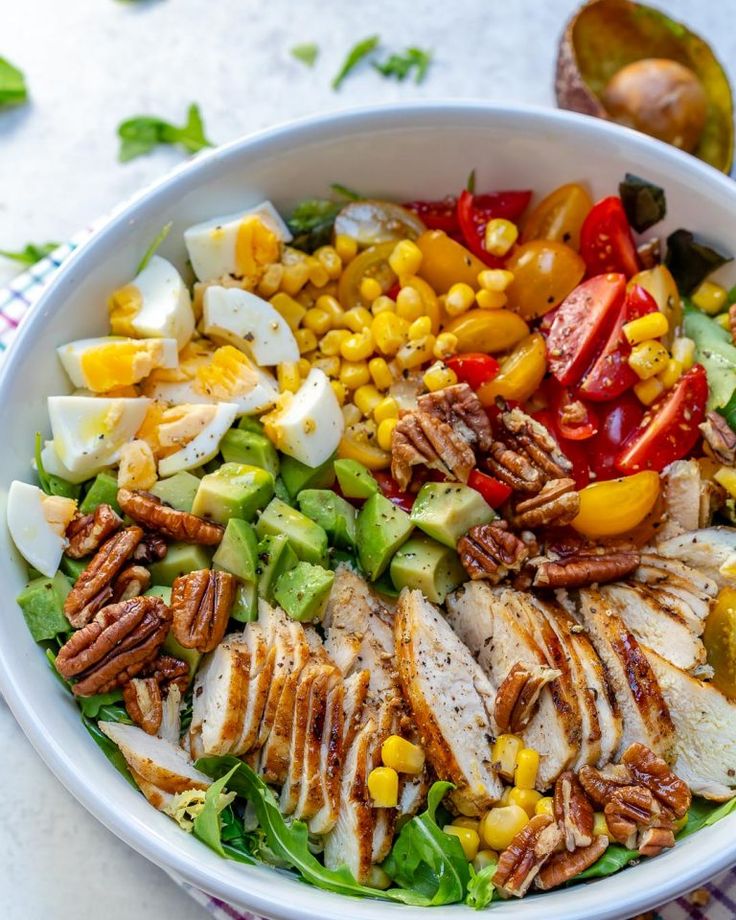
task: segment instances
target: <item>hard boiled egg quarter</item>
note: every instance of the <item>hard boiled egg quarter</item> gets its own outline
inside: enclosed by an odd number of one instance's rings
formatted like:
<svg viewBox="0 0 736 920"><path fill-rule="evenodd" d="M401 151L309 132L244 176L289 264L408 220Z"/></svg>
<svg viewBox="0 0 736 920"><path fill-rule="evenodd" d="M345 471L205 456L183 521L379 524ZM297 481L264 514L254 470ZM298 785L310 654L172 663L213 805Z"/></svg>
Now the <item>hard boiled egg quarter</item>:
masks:
<svg viewBox="0 0 736 920"><path fill-rule="evenodd" d="M180 350L191 338L196 324L188 289L176 268L167 260L154 255L132 282L111 294L108 306L112 333L116 335L143 338L174 338Z"/></svg>
<svg viewBox="0 0 736 920"><path fill-rule="evenodd" d="M281 363L298 361L300 352L294 335L287 323L271 304L254 294L239 288L228 288L210 285L205 291L203 305L204 334L217 341L229 343L251 355L259 366L275 366Z"/></svg>
<svg viewBox="0 0 736 920"><path fill-rule="evenodd" d="M178 350L176 338L158 338L140 339L109 336L75 341L58 348L57 352L64 368L74 385L98 393L135 384L144 379L156 368L175 368L178 364Z"/></svg>
<svg viewBox="0 0 736 920"><path fill-rule="evenodd" d="M157 437L159 448L167 452L159 461L158 468L160 477L167 477L181 471L198 467L212 459L218 452L221 439L232 425L237 415L237 406L229 403L216 404L182 405L165 410L157 427Z"/></svg>
<svg viewBox="0 0 736 920"><path fill-rule="evenodd" d="M46 495L39 487L18 481L13 481L10 486L7 503L7 523L12 538L17 548L26 561L45 576L52 577L56 572L66 545L65 530L77 511L77 503L74 499Z"/></svg>
<svg viewBox="0 0 736 920"><path fill-rule="evenodd" d="M188 228L184 233L184 239L192 266L198 280L205 282L214 281L228 275L239 278L256 276L265 265L278 261L281 243L290 241L292 237L286 225L272 204L266 200L255 208L207 221Z"/></svg>
<svg viewBox="0 0 736 920"><path fill-rule="evenodd" d="M310 467L315 467L326 461L337 448L344 429L344 419L336 396L326 375L321 370L313 368L296 394L285 393L280 396L278 407L263 419L266 433L278 449Z"/></svg>

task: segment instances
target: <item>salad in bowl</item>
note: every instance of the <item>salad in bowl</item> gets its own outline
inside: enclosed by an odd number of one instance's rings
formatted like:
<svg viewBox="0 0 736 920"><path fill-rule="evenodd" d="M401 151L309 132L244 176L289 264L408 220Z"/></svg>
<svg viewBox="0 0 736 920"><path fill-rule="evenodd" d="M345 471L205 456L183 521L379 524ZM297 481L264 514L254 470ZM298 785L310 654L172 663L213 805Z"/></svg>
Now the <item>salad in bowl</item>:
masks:
<svg viewBox="0 0 736 920"><path fill-rule="evenodd" d="M28 477L9 486L7 528L29 571L17 605L57 677L73 696L92 739L149 802L225 859L268 863L331 892L425 906L464 902L477 908L613 873L636 861L651 859L733 810L736 793L736 398L736 296L708 276L730 258L683 227L658 240L653 234L666 209L665 189L628 174L595 204L580 180L552 190L477 191L472 175L465 190L442 200L399 202L370 199L336 185L333 197L305 200L285 219L270 202L192 225L183 233L191 278L150 248L130 282L108 293L108 334L70 341L56 350L70 388L48 398L48 430L28 446Z"/></svg>

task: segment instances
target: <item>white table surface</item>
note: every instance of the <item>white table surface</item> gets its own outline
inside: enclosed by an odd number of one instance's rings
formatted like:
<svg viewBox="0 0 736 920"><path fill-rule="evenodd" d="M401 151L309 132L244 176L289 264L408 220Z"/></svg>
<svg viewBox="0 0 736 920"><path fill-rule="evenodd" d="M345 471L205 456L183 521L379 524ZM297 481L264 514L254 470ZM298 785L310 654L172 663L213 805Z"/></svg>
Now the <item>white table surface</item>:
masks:
<svg viewBox="0 0 736 920"><path fill-rule="evenodd" d="M154 114L180 122L190 100L201 104L209 137L218 143L305 114L363 104L425 98L471 97L553 105L552 76L557 37L575 2L571 0L377 0L361 3L339 0L186 0L4 0L0 6L0 53L25 71L32 96L30 106L0 114L0 248L19 249L28 241L63 240L181 160L180 152L165 149L122 166L117 160L116 124L133 114ZM83 920L104 916L105 920L202 920L205 912L185 895L166 876L111 835L78 805L35 755L4 704L0 700L0 781L3 805L0 823L0 901L4 920ZM388 50L400 50L411 44L434 49L436 59L424 84L387 82L365 66L335 94L328 86L347 49L358 39L378 32ZM659 6L707 36L736 83L736 0L660 0ZM323 52L312 71L290 58L290 47L315 40ZM17 269L0 259L0 283ZM2 615L15 615L8 598Z"/></svg>

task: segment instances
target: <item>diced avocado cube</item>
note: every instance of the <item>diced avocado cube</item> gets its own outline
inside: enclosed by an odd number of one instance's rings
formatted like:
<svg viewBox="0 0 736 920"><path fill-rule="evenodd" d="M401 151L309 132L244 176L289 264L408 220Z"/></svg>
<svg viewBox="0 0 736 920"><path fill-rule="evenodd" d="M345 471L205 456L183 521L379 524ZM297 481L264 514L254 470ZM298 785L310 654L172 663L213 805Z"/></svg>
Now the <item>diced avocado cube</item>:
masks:
<svg viewBox="0 0 736 920"><path fill-rule="evenodd" d="M95 478L79 507L80 513L87 514L93 512L100 504L109 504L118 514L122 513L117 501L118 484L116 476L106 472L101 472Z"/></svg>
<svg viewBox="0 0 736 920"><path fill-rule="evenodd" d="M243 416L239 421L237 427L240 430L253 432L259 434L263 434L264 430L263 424L256 418L248 416Z"/></svg>
<svg viewBox="0 0 736 920"><path fill-rule="evenodd" d="M325 529L331 543L345 549L351 549L355 544L355 527L356 511L350 504L331 490L311 489L305 489L300 492L297 500L302 513Z"/></svg>
<svg viewBox="0 0 736 920"><path fill-rule="evenodd" d="M185 662L189 665L189 677L192 678L198 667L203 654L195 649L183 647L174 636L173 632L169 632L163 644L163 651ZM145 593L151 593L150 591Z"/></svg>
<svg viewBox="0 0 736 920"><path fill-rule="evenodd" d="M427 599L434 603L441 604L450 592L468 579L458 555L454 550L425 536L415 536L406 541L395 554L390 564L390 573L394 586L399 590L405 587L421 590Z"/></svg>
<svg viewBox="0 0 736 920"><path fill-rule="evenodd" d="M256 533L262 538L269 534L285 534L298 558L304 561L319 564L325 562L327 557L328 540L326 531L318 524L311 520L299 511L289 506L278 498L274 498L264 510L256 525Z"/></svg>
<svg viewBox="0 0 736 920"><path fill-rule="evenodd" d="M231 618L239 622L252 622L258 619L258 590L256 581L250 581L239 584L237 589L235 601L231 613Z"/></svg>
<svg viewBox="0 0 736 920"><path fill-rule="evenodd" d="M161 597L167 605L170 605L172 590L170 586L160 585L152 585L145 593L145 595L152 596Z"/></svg>
<svg viewBox="0 0 736 920"><path fill-rule="evenodd" d="M334 462L334 468L340 489L347 498L366 499L378 491L378 483L369 470L361 463L352 459L339 459Z"/></svg>
<svg viewBox="0 0 736 920"><path fill-rule="evenodd" d="M274 495L289 505L294 505L294 500L288 491L281 477L279 476L275 478L274 487Z"/></svg>
<svg viewBox="0 0 736 920"><path fill-rule="evenodd" d="M280 474L285 486L291 497L295 498L302 489L309 488L330 488L335 481L334 457L331 457L318 467L310 467L289 456L283 455L281 459Z"/></svg>
<svg viewBox="0 0 736 920"><path fill-rule="evenodd" d="M253 581L257 578L258 558L258 541L254 528L250 523L238 518L232 518L228 521L222 540L215 553L212 561L214 565L231 573L244 581Z"/></svg>
<svg viewBox="0 0 736 920"><path fill-rule="evenodd" d="M356 525L356 539L361 565L372 581L377 579L387 567L393 554L409 536L413 528L413 524L408 514L393 504L379 492L368 498L358 514Z"/></svg>
<svg viewBox="0 0 736 920"><path fill-rule="evenodd" d="M278 578L273 592L275 601L292 619L303 622L316 621L320 619L324 611L334 579L334 572L320 566L301 561Z"/></svg>
<svg viewBox="0 0 736 920"><path fill-rule="evenodd" d="M395 586L390 576L390 567L374 582L372 584L373 589L380 594L386 596L387 598L394 599L398 597L400 592Z"/></svg>
<svg viewBox="0 0 736 920"><path fill-rule="evenodd" d="M411 513L411 519L421 530L441 543L454 549L459 539L473 526L488 523L496 518L496 514L477 491L460 483L446 482L442 483L426 483L420 490L414 502Z"/></svg>
<svg viewBox="0 0 736 920"><path fill-rule="evenodd" d="M267 505L273 495L274 479L270 473L258 467L234 463L225 463L215 471L205 475L200 482L192 508L193 514L224 524L233 517L251 521L254 517L257 511Z"/></svg>
<svg viewBox="0 0 736 920"><path fill-rule="evenodd" d="M220 443L220 451L225 461L255 466L266 470L276 477L279 471L279 461L277 452L270 440L264 434L236 429L230 429L224 436Z"/></svg>
<svg viewBox="0 0 736 920"><path fill-rule="evenodd" d="M163 502L179 511L191 512L195 496L200 484L200 478L187 471L181 471L172 476L156 482L150 491Z"/></svg>
<svg viewBox="0 0 736 920"><path fill-rule="evenodd" d="M278 577L284 572L294 567L297 563L298 559L285 534L267 535L258 544L259 562L259 567L257 588L259 596L270 602L273 598L273 590Z"/></svg>
<svg viewBox="0 0 736 920"><path fill-rule="evenodd" d="M183 543L174 543L169 546L166 556L162 559L150 565L151 580L154 584L160 586L171 586L177 577L190 572L210 568L211 554L206 547Z"/></svg>
<svg viewBox="0 0 736 920"><path fill-rule="evenodd" d="M61 571L70 579L73 584L88 565L89 559L73 559L65 555L61 558L60 567Z"/></svg>
<svg viewBox="0 0 736 920"><path fill-rule="evenodd" d="M38 642L53 639L56 635L69 632L71 627L63 612L64 601L70 590L69 582L61 572L57 572L52 578L42 577L31 580L17 596L17 602L21 608L28 627L34 640Z"/></svg>

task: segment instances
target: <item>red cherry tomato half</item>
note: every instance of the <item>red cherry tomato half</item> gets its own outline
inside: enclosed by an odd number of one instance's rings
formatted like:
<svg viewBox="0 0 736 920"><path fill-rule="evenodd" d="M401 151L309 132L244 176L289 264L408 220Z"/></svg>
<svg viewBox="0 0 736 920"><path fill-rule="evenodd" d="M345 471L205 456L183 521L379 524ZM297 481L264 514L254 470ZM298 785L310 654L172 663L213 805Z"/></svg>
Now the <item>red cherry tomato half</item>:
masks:
<svg viewBox="0 0 736 920"><path fill-rule="evenodd" d="M593 408L574 395L570 389L557 385L552 389L551 404L555 427L561 438L574 441L586 441L597 434L600 426L599 420Z"/></svg>
<svg viewBox="0 0 736 920"><path fill-rule="evenodd" d="M581 228L580 245L580 254L585 261L588 277L610 272L621 272L628 279L639 271L639 262L633 237L620 198L616 196L609 196L596 203L588 214Z"/></svg>
<svg viewBox="0 0 736 920"><path fill-rule="evenodd" d="M489 254L485 248L485 231L488 221L495 218L503 218L514 222L518 221L531 200L531 191L526 190L501 192L481 195L475 195L465 189L457 201L457 217L466 245L475 255L491 267L499 267L503 265L503 259Z"/></svg>
<svg viewBox="0 0 736 920"><path fill-rule="evenodd" d="M618 478L620 474L615 464L616 457L620 452L622 446L631 433L641 422L644 412L644 408L638 399L631 393L625 393L605 406L605 413L598 434L588 445L591 465L597 481Z"/></svg>
<svg viewBox="0 0 736 920"><path fill-rule="evenodd" d="M383 495L393 503L408 513L410 513L415 499L415 495L401 490L396 482L390 474L384 471L377 471L373 470L372 474L377 481Z"/></svg>
<svg viewBox="0 0 736 920"><path fill-rule="evenodd" d="M473 390L477 390L483 385L496 377L500 368L498 361L490 355L482 353L467 353L449 358L446 362L447 366L456 374L459 382L467 383Z"/></svg>
<svg viewBox="0 0 736 920"><path fill-rule="evenodd" d="M542 409L532 414L535 419L544 425L557 442L561 450L570 461L573 467L571 476L574 480L577 489L581 489L588 485L591 477L588 457L589 451L588 444L562 439L556 427L554 416L550 409Z"/></svg>
<svg viewBox="0 0 736 920"><path fill-rule="evenodd" d="M457 201L455 197L449 196L441 201L415 201L406 203L402 206L417 215L429 230L441 230L449 234L459 233L460 229L457 216Z"/></svg>
<svg viewBox="0 0 736 920"><path fill-rule="evenodd" d="M487 503L493 508L499 508L510 496L513 490L509 486L495 478L476 469L470 472L467 485L479 492Z"/></svg>

